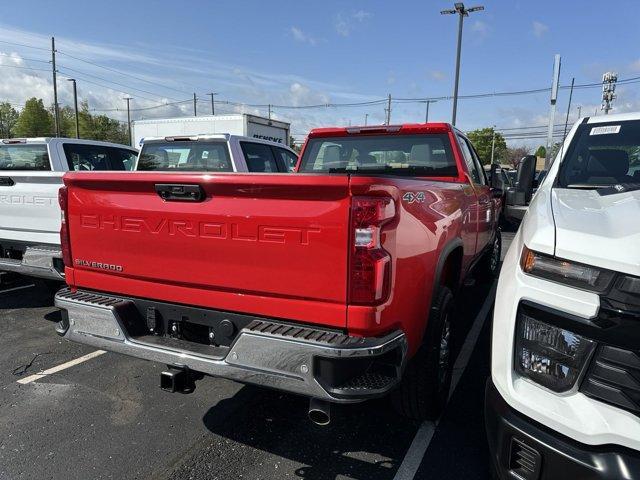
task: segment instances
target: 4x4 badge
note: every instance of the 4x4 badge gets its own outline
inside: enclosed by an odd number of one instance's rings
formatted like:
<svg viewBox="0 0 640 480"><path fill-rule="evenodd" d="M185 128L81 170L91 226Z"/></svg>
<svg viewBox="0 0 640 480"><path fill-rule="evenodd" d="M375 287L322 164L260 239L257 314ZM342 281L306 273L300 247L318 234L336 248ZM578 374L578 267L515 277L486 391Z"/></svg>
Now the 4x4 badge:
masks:
<svg viewBox="0 0 640 480"><path fill-rule="evenodd" d="M425 196L424 192L407 192L403 195L402 200L410 204L415 202L422 203L425 201Z"/></svg>

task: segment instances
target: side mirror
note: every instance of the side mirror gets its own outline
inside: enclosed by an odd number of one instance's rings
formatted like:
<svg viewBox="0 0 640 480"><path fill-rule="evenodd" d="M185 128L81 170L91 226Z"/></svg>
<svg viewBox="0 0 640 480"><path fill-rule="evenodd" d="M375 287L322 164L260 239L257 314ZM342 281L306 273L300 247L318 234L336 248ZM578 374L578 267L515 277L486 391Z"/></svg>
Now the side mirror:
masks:
<svg viewBox="0 0 640 480"><path fill-rule="evenodd" d="M501 167L497 164L492 164L490 168L490 184L491 188L498 189L503 189L503 183L501 175Z"/></svg>

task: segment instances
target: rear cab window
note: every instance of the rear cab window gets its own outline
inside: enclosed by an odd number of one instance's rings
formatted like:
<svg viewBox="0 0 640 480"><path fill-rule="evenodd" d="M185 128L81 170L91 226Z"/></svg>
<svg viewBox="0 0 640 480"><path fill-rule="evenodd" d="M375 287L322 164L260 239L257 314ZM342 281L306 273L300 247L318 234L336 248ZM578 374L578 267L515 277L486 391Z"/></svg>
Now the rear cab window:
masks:
<svg viewBox="0 0 640 480"><path fill-rule="evenodd" d="M233 172L233 167L226 141L204 141L191 140L187 141L152 141L144 143L139 157L137 170L144 171L193 171L216 172Z"/></svg>
<svg viewBox="0 0 640 480"><path fill-rule="evenodd" d="M133 170L137 156L137 151L105 145L97 145L73 143L64 143L63 148L68 164L69 171L106 171L108 170L119 171Z"/></svg>
<svg viewBox="0 0 640 480"><path fill-rule="evenodd" d="M640 120L628 120L626 121L590 124L584 123L579 126L569 146L560 166L557 181L557 186L563 188L594 189L605 188L622 184L629 184L640 188Z"/></svg>
<svg viewBox="0 0 640 480"><path fill-rule="evenodd" d="M308 139L298 172L313 173L378 173L421 176L456 177L458 173L448 134L423 134L419 135L401 134L399 135L359 135L339 137L315 138Z"/></svg>
<svg viewBox="0 0 640 480"><path fill-rule="evenodd" d="M279 167L271 146L264 144L244 141L240 143L247 166L249 172L253 172L276 173L280 171L285 171L284 163Z"/></svg>
<svg viewBox="0 0 640 480"><path fill-rule="evenodd" d="M48 151L46 144L10 144L0 143L0 171L52 171Z"/></svg>

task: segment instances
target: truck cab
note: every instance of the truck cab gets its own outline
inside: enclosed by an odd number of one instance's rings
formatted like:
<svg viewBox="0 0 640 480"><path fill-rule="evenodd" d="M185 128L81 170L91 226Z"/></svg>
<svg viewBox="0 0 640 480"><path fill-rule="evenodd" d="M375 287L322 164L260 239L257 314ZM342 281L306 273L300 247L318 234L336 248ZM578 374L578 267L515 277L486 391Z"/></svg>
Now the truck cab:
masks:
<svg viewBox="0 0 640 480"><path fill-rule="evenodd" d="M60 281L64 280L64 269L60 247L60 209L58 203L58 190L63 185L62 177L66 171L83 171L116 170L125 171L133 169L137 156L137 149L113 143L66 138L0 139L0 271L13 272L46 279Z"/></svg>
<svg viewBox="0 0 640 480"><path fill-rule="evenodd" d="M639 478L640 468L640 113L631 113L583 118L574 125L530 204L503 263L498 285L493 319L491 376L486 386L485 419L493 466L499 478L544 479L567 478Z"/></svg>

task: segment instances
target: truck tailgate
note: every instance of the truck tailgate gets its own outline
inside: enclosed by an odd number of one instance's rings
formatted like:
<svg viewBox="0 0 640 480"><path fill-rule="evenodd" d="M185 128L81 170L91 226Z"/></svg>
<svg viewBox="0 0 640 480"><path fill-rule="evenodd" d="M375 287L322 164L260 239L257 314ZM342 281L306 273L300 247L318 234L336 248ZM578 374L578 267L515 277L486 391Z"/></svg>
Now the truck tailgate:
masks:
<svg viewBox="0 0 640 480"><path fill-rule="evenodd" d="M67 280L75 286L178 303L306 321L342 327L346 325L346 307L350 201L347 176L325 176L320 185L316 176L276 174L220 174L208 175L161 173L68 173L64 179L68 189L68 220L73 268ZM158 185L197 185L204 191L203 201L164 200L156 190Z"/></svg>
<svg viewBox="0 0 640 480"><path fill-rule="evenodd" d="M58 191L62 184L62 173L50 172L28 172L0 171L0 235L0 239L29 242L35 244L60 244L60 210L58 204Z"/></svg>

